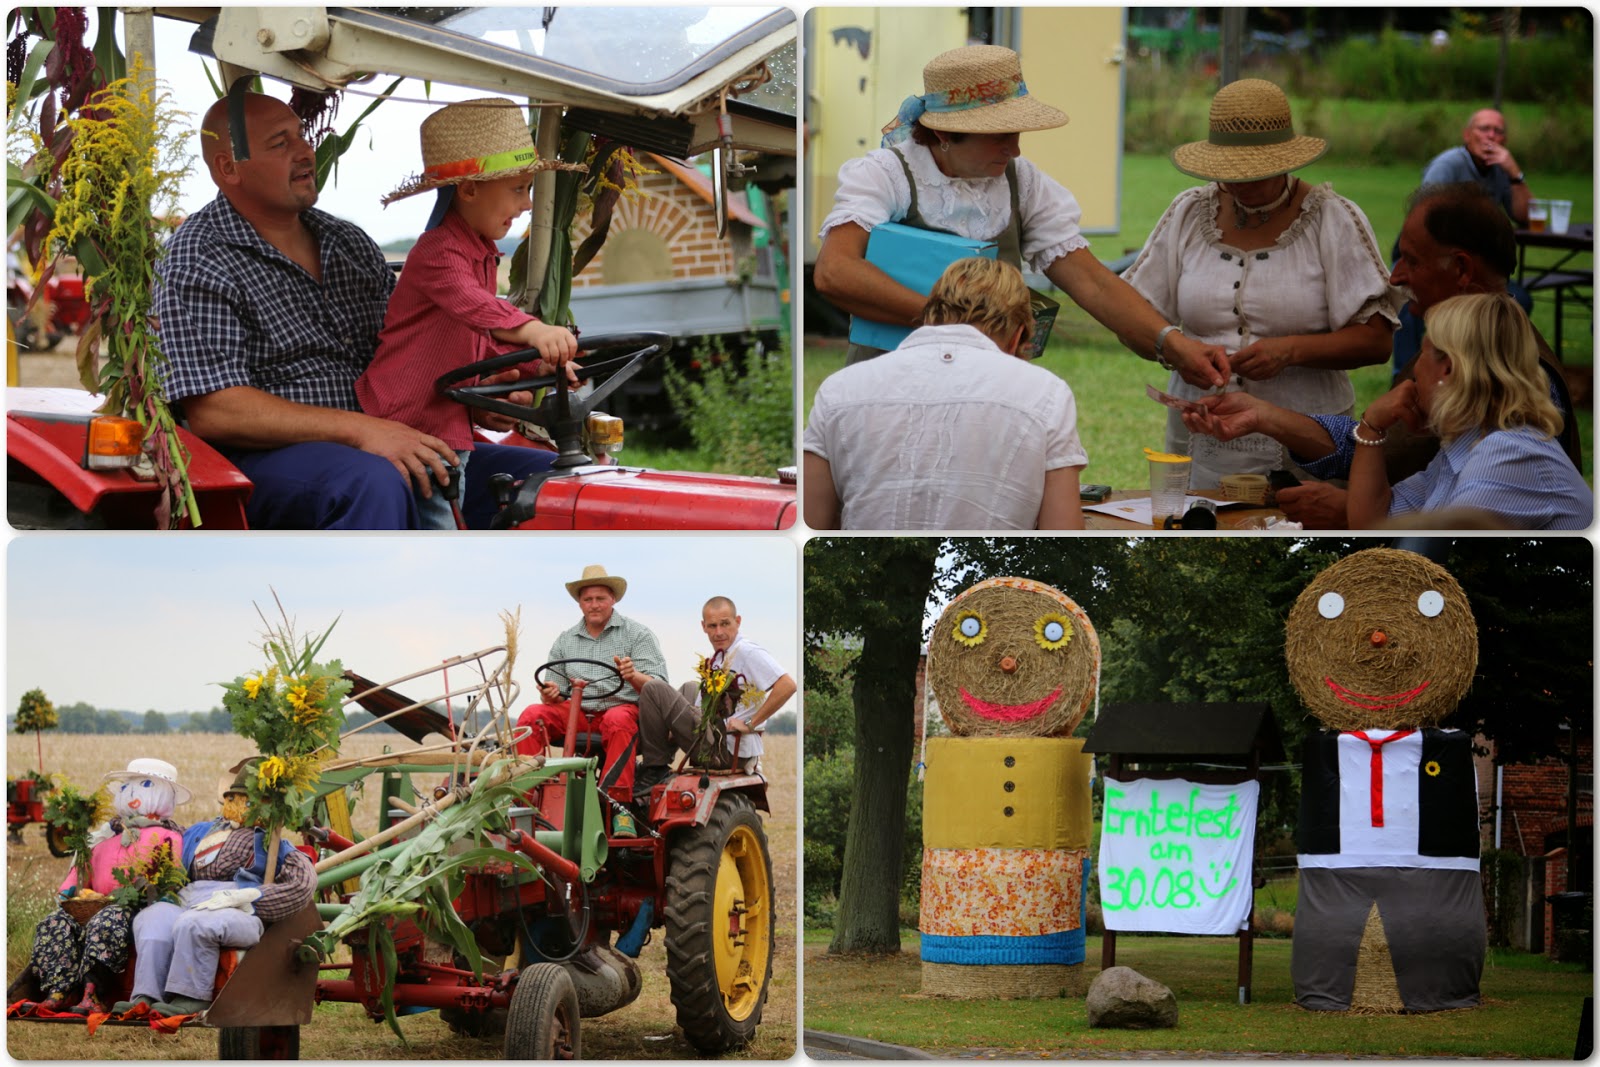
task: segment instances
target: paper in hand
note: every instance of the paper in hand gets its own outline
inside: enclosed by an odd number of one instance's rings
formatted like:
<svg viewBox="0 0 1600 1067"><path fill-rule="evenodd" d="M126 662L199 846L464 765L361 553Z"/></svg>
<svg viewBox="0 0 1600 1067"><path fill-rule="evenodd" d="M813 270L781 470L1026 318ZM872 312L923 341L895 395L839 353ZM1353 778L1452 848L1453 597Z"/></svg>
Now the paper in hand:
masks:
<svg viewBox="0 0 1600 1067"><path fill-rule="evenodd" d="M1193 401L1186 400L1176 397L1157 389L1152 385L1147 384L1146 389L1147 396L1153 400L1180 412L1199 414L1205 414L1206 410L1203 406Z"/></svg>

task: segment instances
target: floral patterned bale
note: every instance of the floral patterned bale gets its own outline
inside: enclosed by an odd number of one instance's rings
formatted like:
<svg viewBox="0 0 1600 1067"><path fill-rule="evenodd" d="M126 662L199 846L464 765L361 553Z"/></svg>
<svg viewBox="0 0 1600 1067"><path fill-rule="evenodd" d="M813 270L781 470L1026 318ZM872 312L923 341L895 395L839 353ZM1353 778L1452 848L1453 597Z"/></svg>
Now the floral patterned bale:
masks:
<svg viewBox="0 0 1600 1067"><path fill-rule="evenodd" d="M960 736L1067 736L1079 724L1095 693L1100 665L1099 639L1086 614L1069 596L1047 585L1023 578L999 577L975 584L955 598L943 612L929 640L929 679L943 719L953 734Z"/></svg>
<svg viewBox="0 0 1600 1067"><path fill-rule="evenodd" d="M1312 714L1327 728L1310 732L1302 747L1302 793L1296 838L1301 878L1291 968L1297 1004L1307 1009L1372 1014L1446 1010L1476 1006L1487 941L1479 867L1476 783L1468 734L1442 727L1472 683L1477 657L1477 633L1470 606L1460 587L1443 567L1414 553L1384 548L1356 552L1319 573L1297 599L1287 622L1286 651L1291 680Z"/></svg>

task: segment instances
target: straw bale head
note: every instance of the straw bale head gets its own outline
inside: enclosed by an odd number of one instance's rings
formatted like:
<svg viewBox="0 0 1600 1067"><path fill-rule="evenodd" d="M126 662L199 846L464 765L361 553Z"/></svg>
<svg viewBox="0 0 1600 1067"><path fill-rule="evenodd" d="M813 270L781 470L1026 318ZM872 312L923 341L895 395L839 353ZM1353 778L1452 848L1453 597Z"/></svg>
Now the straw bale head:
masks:
<svg viewBox="0 0 1600 1067"><path fill-rule="evenodd" d="M1337 730L1421 728L1435 726L1452 713L1471 685L1477 661L1477 629L1467 598L1454 578L1442 567L1420 555L1401 550L1376 548L1353 553L1324 570L1304 589L1291 610L1286 627L1286 653L1291 682L1311 711L1326 727Z"/></svg>
<svg viewBox="0 0 1600 1067"><path fill-rule="evenodd" d="M1067 736L1077 726L1093 696L1099 672L1100 652L1097 635L1086 614L1071 598L1051 587L1028 579L1005 577L980 582L958 595L943 612L929 641L929 676L944 722L958 736Z"/></svg>

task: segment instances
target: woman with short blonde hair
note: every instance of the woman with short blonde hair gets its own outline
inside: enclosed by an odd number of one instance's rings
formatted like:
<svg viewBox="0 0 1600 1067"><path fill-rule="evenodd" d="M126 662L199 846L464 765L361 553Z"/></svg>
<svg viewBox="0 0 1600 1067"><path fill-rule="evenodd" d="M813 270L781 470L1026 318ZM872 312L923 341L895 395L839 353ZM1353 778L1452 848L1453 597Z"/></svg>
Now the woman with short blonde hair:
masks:
<svg viewBox="0 0 1600 1067"><path fill-rule="evenodd" d="M1514 529L1584 529L1593 521L1593 494L1554 436L1563 422L1549 395L1532 327L1518 304L1504 292L1455 296L1432 307L1425 317L1426 332L1413 377L1373 402L1350 434L1357 447L1350 477L1348 513L1352 527L1371 527L1385 519L1415 512L1435 513L1447 508L1471 508L1494 516ZM1401 420L1414 430L1431 429L1441 439L1441 449L1425 470L1390 487L1385 472L1382 444L1390 427Z"/></svg>
<svg viewBox="0 0 1600 1067"><path fill-rule="evenodd" d="M1033 322L1029 291L1020 272L1008 264L980 257L958 260L943 273L932 289L921 320L925 326L965 324L975 327L1002 348L1009 350L1009 342L1020 328L1026 336Z"/></svg>

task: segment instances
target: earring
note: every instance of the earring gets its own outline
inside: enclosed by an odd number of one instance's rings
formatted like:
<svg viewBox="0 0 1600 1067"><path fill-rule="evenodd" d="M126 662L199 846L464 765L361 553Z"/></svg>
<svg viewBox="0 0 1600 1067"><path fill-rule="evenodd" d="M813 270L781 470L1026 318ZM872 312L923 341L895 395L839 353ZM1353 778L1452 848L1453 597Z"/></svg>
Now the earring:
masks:
<svg viewBox="0 0 1600 1067"><path fill-rule="evenodd" d="M948 153L950 146L950 142L946 141L941 141L941 151Z"/></svg>

